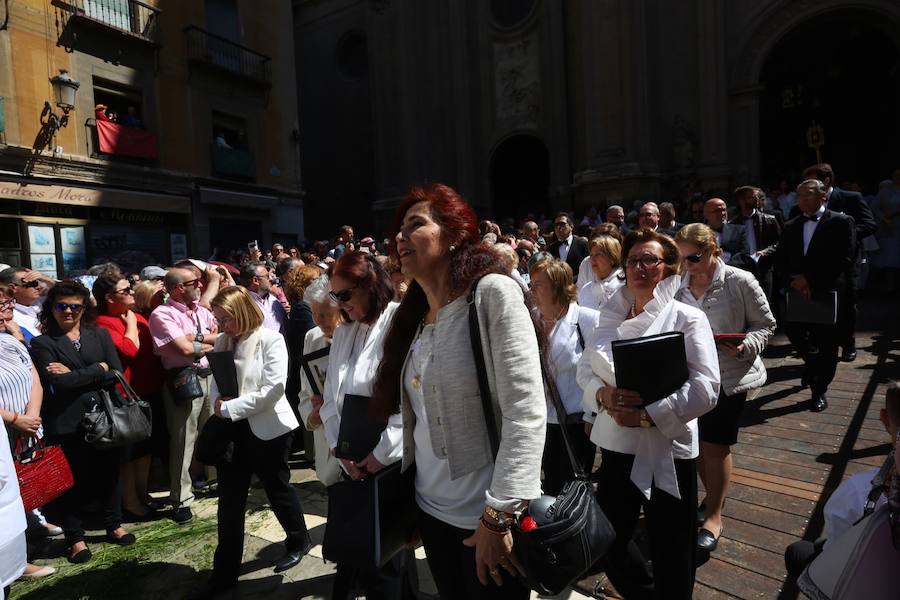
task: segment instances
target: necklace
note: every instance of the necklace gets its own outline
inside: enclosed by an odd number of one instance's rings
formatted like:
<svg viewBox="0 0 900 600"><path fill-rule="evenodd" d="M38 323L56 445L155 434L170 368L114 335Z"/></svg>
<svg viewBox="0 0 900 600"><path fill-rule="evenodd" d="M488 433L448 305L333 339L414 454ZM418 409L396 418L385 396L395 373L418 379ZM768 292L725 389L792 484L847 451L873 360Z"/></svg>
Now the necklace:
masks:
<svg viewBox="0 0 900 600"><path fill-rule="evenodd" d="M428 329L428 340L423 339L423 335L426 325L424 319L420 323L416 337L412 346L412 351L410 359L410 366L414 375L411 379L411 383L416 390L421 390L424 376L424 372L427 366L431 361L433 356L432 352L433 326Z"/></svg>

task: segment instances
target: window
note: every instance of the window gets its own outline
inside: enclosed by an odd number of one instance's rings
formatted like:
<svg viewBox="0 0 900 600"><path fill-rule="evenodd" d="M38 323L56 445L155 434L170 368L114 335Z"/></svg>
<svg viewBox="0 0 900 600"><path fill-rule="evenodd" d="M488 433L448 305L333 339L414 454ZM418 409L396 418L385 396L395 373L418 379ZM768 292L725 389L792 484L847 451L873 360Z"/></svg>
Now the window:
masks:
<svg viewBox="0 0 900 600"><path fill-rule="evenodd" d="M212 133L214 142L219 148L249 150L248 145L246 131L246 120L228 115L223 113L213 112L213 129Z"/></svg>
<svg viewBox="0 0 900 600"><path fill-rule="evenodd" d="M95 109L95 118L103 119L101 113L105 115L106 119L127 127L144 128L142 95L140 90L94 77L93 81ZM98 108L101 104L104 108Z"/></svg>
<svg viewBox="0 0 900 600"><path fill-rule="evenodd" d="M214 175L227 178L253 181L256 176L256 169L255 156L249 146L245 119L221 113L214 112L212 118L211 145L212 171Z"/></svg>
<svg viewBox="0 0 900 600"><path fill-rule="evenodd" d="M130 5L130 0L85 0L84 9L87 16L96 20L126 31L133 31L133 26Z"/></svg>

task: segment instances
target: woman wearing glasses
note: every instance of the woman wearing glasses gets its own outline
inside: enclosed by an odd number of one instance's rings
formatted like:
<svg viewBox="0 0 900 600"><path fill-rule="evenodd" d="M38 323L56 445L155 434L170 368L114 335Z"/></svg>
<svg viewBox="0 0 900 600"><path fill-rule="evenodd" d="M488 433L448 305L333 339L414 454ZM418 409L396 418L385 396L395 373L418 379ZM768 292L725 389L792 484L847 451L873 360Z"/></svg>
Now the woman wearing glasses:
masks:
<svg viewBox="0 0 900 600"><path fill-rule="evenodd" d="M698 549L709 552L715 550L722 531L722 511L732 470L730 446L736 443L740 417L749 390L765 385L767 374L760 355L777 325L764 293L754 276L748 272L725 264L713 230L704 224L689 224L675 234L675 240L685 260L686 273L675 298L704 311L715 334L744 334L743 338L721 339L716 344L720 368L721 388L716 407L699 419L700 452L697 468L707 494L700 511L706 514L697 539Z"/></svg>
<svg viewBox="0 0 900 600"><path fill-rule="evenodd" d="M384 337L398 304L392 302L394 291L389 274L372 255L358 251L344 253L335 263L330 276L331 297L337 302L345 323L334 331L322 404L319 414L328 444L332 451L337 447L344 397L349 394L371 397L376 373L384 352ZM358 569L338 562L332 597L339 600L353 597L354 584L362 585L367 597L399 598L403 595L404 552L379 571ZM401 458L402 427L399 415L392 415L375 448L361 461L340 460L344 470L351 479L359 479L377 472Z"/></svg>
<svg viewBox="0 0 900 600"><path fill-rule="evenodd" d="M627 234L623 246L626 285L605 304L598 323L596 348L587 348L577 368L577 381L584 391L583 404L586 411L598 412L590 439L601 449L602 461L598 471L598 501L614 527L618 538L607 556L607 572L617 589L629 598L691 599L695 572L697 483L695 462L698 447L697 418L714 408L719 389L719 370L712 332L703 312L674 299L680 287L680 256L676 244L667 236L645 229ZM676 393L644 406L639 393L616 387L611 344L615 340L636 338L674 331L684 332L689 379ZM654 575L630 542L642 508L647 522Z"/></svg>
<svg viewBox="0 0 900 600"><path fill-rule="evenodd" d="M148 481L153 447L160 447L160 435L166 431L161 398L163 375L161 363L153 351L153 341L146 318L136 311L134 292L128 281L117 271L107 271L100 275L92 286L92 291L98 312L97 325L107 330L115 346L124 369L123 373L141 399L149 403L152 408L154 437L124 450L121 472L123 507L130 519L140 519L150 515L152 502L148 492Z"/></svg>
<svg viewBox="0 0 900 600"><path fill-rule="evenodd" d="M32 355L45 390L42 417L49 442L61 445L72 470L75 486L47 507L62 528L69 548L69 562L84 563L91 559L92 553L84 542L83 515L88 506L103 506L103 520L109 542L122 545L133 544L136 538L121 527L121 490L119 484L120 452L116 449L98 450L84 440L84 432L80 426L83 416L95 404L99 389L114 385L116 380L111 371L123 369L109 332L94 325L90 308L90 293L82 284L72 281L63 281L50 288L42 307L40 322L44 334L32 339Z"/></svg>

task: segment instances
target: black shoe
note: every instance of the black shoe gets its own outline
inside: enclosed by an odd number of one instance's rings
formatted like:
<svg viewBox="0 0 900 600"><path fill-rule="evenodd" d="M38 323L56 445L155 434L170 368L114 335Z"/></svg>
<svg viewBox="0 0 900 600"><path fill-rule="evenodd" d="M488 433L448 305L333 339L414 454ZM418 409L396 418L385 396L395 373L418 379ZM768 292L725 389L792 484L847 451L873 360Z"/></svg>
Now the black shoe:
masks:
<svg viewBox="0 0 900 600"><path fill-rule="evenodd" d="M818 394L814 393L812 397L812 401L811 412L821 412L827 409L828 405L827 400L824 393Z"/></svg>
<svg viewBox="0 0 900 600"><path fill-rule="evenodd" d="M133 545L136 541L136 537L131 533L127 533L121 536L117 537L111 533L107 532L106 536L106 540L111 543L117 545L126 546Z"/></svg>
<svg viewBox="0 0 900 600"><path fill-rule="evenodd" d="M189 507L180 507L173 510L171 517L174 522L180 525L188 523L193 519L193 513Z"/></svg>
<svg viewBox="0 0 900 600"><path fill-rule="evenodd" d="M842 362L853 362L857 357L857 350L854 348L845 348L842 353L841 358Z"/></svg>
<svg viewBox="0 0 900 600"><path fill-rule="evenodd" d="M697 544L699 550L711 553L716 550L718 543L718 538L713 535L712 532L704 528L701 528L698 533ZM721 530L720 535L721 537Z"/></svg>
<svg viewBox="0 0 900 600"><path fill-rule="evenodd" d="M68 562L75 564L83 564L91 560L92 556L92 551L88 548L86 548L67 558Z"/></svg>
<svg viewBox="0 0 900 600"><path fill-rule="evenodd" d="M300 549L289 551L274 564L274 573L280 573L290 569L300 563L301 559L307 554L312 547L311 539L307 538L305 545Z"/></svg>

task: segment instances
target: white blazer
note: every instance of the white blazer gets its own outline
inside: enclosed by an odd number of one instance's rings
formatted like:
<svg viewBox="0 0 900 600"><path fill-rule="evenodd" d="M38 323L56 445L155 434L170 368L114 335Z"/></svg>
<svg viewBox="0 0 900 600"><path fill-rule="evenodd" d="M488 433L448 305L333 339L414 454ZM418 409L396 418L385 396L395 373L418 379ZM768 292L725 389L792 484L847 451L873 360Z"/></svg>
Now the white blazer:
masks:
<svg viewBox="0 0 900 600"><path fill-rule="evenodd" d="M252 433L261 440L268 441L294 430L299 424L285 395L285 390L288 368L288 355L284 338L280 333L261 327L235 343L229 336L221 335L216 340L214 351L234 350L240 396L223 403L221 411L223 416L234 421L248 419ZM214 401L220 396L214 377L210 384L210 398Z"/></svg>
<svg viewBox="0 0 900 600"><path fill-rule="evenodd" d="M584 349L596 346L596 332L599 322L600 313L596 310L581 306L573 302L564 316L555 325L549 336L548 363L567 415L583 413L582 402L583 391L576 381L576 369ZM557 414L547 393L547 423L558 424ZM589 414L584 414L585 421L593 422L593 417ZM580 329L582 339L578 339Z"/></svg>

